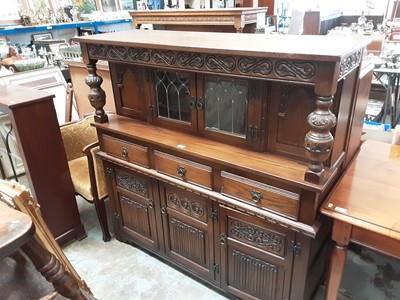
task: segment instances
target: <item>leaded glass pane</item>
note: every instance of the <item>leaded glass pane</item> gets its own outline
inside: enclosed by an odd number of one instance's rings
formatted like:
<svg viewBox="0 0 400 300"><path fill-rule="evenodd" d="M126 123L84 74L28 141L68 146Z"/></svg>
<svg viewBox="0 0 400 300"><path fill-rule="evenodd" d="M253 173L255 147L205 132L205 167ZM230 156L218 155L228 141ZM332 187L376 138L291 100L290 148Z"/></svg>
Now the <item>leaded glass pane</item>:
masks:
<svg viewBox="0 0 400 300"><path fill-rule="evenodd" d="M185 74L173 72L159 71L154 71L155 85L157 105L158 115L160 117L176 120L189 123L191 122L191 111L189 105L190 97L189 76Z"/></svg>
<svg viewBox="0 0 400 300"><path fill-rule="evenodd" d="M219 80L206 80L205 85L205 120L207 129L222 131L229 133L246 136L246 116L248 101L248 88L247 84L241 82L237 82L233 80Z"/></svg>

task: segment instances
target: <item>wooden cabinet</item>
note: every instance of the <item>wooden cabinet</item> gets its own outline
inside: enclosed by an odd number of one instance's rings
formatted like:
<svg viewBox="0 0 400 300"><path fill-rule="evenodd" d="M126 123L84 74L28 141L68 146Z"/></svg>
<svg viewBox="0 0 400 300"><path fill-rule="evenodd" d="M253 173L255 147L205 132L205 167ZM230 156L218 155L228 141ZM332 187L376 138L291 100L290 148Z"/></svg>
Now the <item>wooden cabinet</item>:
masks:
<svg viewBox="0 0 400 300"><path fill-rule="evenodd" d="M82 239L87 236L81 221L75 197L75 193L70 175L66 156L53 101L54 95L38 90L10 84L0 87L0 110L9 115L24 166L31 193L40 205L40 210L44 220L58 243L63 244L73 239Z"/></svg>
<svg viewBox="0 0 400 300"><path fill-rule="evenodd" d="M233 8L201 9L144 10L140 10L130 11L129 13L133 20L135 28L139 28L143 24L153 24L154 29L159 30L188 31L226 32L247 33L254 33L256 28L264 25L266 12L270 10L266 7L254 7L252 5L248 7ZM216 2L213 6L216 8Z"/></svg>
<svg viewBox="0 0 400 300"><path fill-rule="evenodd" d="M282 36L236 35L217 33L150 31L137 31L78 38L88 69L89 100L96 111L95 123L100 145L99 155L105 165L113 212L116 235L119 240L140 244L148 250L231 295L246 299L310 299L322 280L327 252L330 223L318 215L318 207L339 179L350 158L359 147L361 133L356 127L362 117L356 94L361 80L370 75L370 71L361 72L360 63L367 41L324 36ZM98 59L109 61L117 114L108 118L103 112L104 99L95 65ZM118 177L132 183L123 185Z"/></svg>

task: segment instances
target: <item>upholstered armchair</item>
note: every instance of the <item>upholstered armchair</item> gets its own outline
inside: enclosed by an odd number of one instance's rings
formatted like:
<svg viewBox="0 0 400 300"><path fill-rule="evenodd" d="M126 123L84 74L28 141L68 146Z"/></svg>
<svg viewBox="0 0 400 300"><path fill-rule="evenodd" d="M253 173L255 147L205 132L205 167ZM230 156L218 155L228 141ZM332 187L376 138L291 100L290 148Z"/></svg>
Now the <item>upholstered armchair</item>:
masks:
<svg viewBox="0 0 400 300"><path fill-rule="evenodd" d="M68 162L75 193L81 196L87 201L94 204L101 228L104 241L109 241L111 238L108 227L106 209L104 201L108 196L106 185L104 170L101 161L95 156L99 149L96 129L89 124L94 121L92 116L77 121L65 124L60 127L62 137Z"/></svg>

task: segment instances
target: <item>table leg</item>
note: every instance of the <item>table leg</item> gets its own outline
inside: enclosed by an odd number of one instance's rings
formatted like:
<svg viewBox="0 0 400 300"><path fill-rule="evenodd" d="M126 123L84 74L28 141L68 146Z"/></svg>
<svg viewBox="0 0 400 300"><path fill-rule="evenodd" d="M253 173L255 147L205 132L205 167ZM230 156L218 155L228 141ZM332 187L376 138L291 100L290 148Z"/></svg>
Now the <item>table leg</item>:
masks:
<svg viewBox="0 0 400 300"><path fill-rule="evenodd" d="M341 221L335 220L334 223L332 233L332 240L334 241L334 245L332 249L331 254L327 277L325 292L325 300L336 300L338 294L343 273L347 254L347 247L349 243L350 239L351 231L352 226Z"/></svg>
<svg viewBox="0 0 400 300"><path fill-rule="evenodd" d="M26 254L36 268L48 281L52 283L56 290L63 296L69 299L78 300L83 300L94 299L93 297L84 293L79 287L78 283L52 253L51 253L34 237L24 245L21 248Z"/></svg>

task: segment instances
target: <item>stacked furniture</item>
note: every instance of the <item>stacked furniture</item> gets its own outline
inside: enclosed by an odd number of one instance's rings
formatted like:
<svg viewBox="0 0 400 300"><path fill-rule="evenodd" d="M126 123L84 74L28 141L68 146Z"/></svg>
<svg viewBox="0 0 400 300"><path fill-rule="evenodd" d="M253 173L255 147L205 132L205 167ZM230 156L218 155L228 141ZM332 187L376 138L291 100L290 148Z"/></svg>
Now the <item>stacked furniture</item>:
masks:
<svg viewBox="0 0 400 300"><path fill-rule="evenodd" d="M309 299L322 280L328 247L330 223L318 214L318 209L359 147L367 96L363 91L369 89L372 67L361 67L362 56L368 41L326 36L267 36L220 33L157 31L134 31L78 38L89 74L85 81L90 86L89 99L96 112L95 120L100 146L99 156L104 162L116 236L118 240L137 244L229 294L245 299ZM117 114L108 118L104 112L105 94L101 87L102 78L96 73L96 60L109 61L114 97Z"/></svg>

